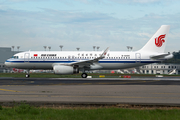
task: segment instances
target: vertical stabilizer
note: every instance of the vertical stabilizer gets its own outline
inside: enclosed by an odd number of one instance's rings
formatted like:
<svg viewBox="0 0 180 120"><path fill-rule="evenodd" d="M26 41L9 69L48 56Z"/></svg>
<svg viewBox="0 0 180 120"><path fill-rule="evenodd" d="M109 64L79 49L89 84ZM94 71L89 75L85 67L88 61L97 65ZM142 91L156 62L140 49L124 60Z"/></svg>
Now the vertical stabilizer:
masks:
<svg viewBox="0 0 180 120"><path fill-rule="evenodd" d="M153 52L164 53L166 44L169 31L170 27L169 25L162 25L157 31L145 45L141 50L140 48L140 51L144 51L147 52L145 51L149 52Z"/></svg>

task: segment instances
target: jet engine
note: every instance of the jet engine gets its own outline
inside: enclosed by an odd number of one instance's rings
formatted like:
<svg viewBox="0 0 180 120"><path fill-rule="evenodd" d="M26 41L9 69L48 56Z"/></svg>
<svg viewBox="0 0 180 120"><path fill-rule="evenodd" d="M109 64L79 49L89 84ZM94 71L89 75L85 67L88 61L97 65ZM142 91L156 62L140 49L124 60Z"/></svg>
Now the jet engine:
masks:
<svg viewBox="0 0 180 120"><path fill-rule="evenodd" d="M55 74L74 74L79 73L79 71L78 67L72 66L59 65L55 65L53 68Z"/></svg>

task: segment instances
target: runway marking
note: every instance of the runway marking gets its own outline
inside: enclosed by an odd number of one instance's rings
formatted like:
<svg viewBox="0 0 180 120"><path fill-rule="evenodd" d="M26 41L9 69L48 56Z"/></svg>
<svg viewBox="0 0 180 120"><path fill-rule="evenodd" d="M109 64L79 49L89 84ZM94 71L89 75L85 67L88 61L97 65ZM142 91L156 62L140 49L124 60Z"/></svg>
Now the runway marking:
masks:
<svg viewBox="0 0 180 120"><path fill-rule="evenodd" d="M2 91L15 92L22 92L20 91L12 90L4 89L0 89Z"/></svg>

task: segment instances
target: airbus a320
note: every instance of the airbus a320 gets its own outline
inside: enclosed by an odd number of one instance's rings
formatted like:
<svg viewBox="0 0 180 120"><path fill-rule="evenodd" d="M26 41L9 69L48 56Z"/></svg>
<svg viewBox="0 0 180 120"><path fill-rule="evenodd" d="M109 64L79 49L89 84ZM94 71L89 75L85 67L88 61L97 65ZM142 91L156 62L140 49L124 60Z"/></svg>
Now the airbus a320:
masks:
<svg viewBox="0 0 180 120"><path fill-rule="evenodd" d="M136 67L144 65L163 61L164 60L169 59L173 57L173 55L169 53L165 53L165 48L170 27L169 25L162 25L146 44L139 50L137 51L109 51L109 48L102 52L96 51L28 51L15 54L12 58L6 60L5 65L8 67L22 69L27 69L28 73L27 71L26 78L30 77L29 70L42 69L46 69L53 70L55 74L75 74L80 72L78 71L82 71L81 77L86 79L87 75L86 71L95 70L108 70L123 69Z"/></svg>

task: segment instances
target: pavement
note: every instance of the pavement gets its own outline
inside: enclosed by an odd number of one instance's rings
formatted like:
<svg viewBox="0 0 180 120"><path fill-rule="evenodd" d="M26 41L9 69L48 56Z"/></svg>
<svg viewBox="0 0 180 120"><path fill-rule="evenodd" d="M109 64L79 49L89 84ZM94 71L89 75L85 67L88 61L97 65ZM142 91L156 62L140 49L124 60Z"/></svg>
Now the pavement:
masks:
<svg viewBox="0 0 180 120"><path fill-rule="evenodd" d="M24 101L38 103L49 104L47 103L66 104L86 104L84 105L93 104L128 104L159 105L163 105L170 106L168 105L180 106L180 78L121 78L94 78L90 79L76 78L21 78L0 78L0 103L2 104L7 103Z"/></svg>

